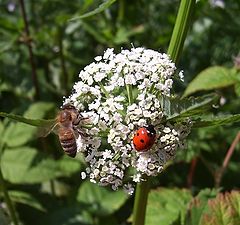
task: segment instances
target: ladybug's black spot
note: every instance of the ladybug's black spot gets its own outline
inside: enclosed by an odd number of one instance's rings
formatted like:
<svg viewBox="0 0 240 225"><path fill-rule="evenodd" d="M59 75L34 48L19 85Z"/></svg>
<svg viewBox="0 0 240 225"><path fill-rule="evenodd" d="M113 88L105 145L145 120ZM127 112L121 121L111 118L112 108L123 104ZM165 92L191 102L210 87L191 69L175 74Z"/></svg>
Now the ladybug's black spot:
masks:
<svg viewBox="0 0 240 225"><path fill-rule="evenodd" d="M139 136L140 135L138 131L137 136Z"/></svg>
<svg viewBox="0 0 240 225"><path fill-rule="evenodd" d="M144 140L142 139L139 140L141 141L139 142L144 143Z"/></svg>

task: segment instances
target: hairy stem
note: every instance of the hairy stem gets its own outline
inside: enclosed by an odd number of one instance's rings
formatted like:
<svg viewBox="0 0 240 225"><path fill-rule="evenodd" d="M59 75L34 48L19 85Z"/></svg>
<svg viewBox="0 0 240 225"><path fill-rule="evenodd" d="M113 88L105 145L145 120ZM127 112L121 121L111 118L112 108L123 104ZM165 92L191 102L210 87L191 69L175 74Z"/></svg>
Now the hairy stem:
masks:
<svg viewBox="0 0 240 225"><path fill-rule="evenodd" d="M149 181L147 180L143 182L142 182L137 185L135 196L134 207L133 212L134 210L133 219L133 225L144 225L145 221L145 217L147 201L148 197L149 187Z"/></svg>
<svg viewBox="0 0 240 225"><path fill-rule="evenodd" d="M175 23L175 24L167 53L170 55L172 60L176 63L178 63L179 58L182 51L183 46L189 27L191 20L191 16L195 6L196 0L182 0L180 4L180 5Z"/></svg>
<svg viewBox="0 0 240 225"><path fill-rule="evenodd" d="M5 202L7 206L10 216L14 225L18 225L19 224L18 221L14 207L7 190L3 176L1 168L1 165L0 168L0 182L4 197Z"/></svg>
<svg viewBox="0 0 240 225"><path fill-rule="evenodd" d="M32 48L32 44L30 36L29 24L28 21L25 8L24 0L19 0L20 5L21 9L21 11L24 23L24 29L25 33L24 37L25 41L24 41L28 48L29 56L29 61L31 66L32 74L32 79L35 90L35 95L36 99L39 99L39 94L40 96L39 90L39 86L36 71L36 66L34 61L34 57Z"/></svg>
<svg viewBox="0 0 240 225"><path fill-rule="evenodd" d="M168 53L173 61L176 63L179 59L186 36L187 32L189 28L189 23L191 18L192 12L194 8L196 0L182 0L180 4L173 32L169 46L168 51ZM144 225L145 218L145 214L147 205L148 191L149 193L148 181L137 184L137 189L136 189L134 206L133 215L133 225ZM129 102L131 101L131 97L128 93Z"/></svg>

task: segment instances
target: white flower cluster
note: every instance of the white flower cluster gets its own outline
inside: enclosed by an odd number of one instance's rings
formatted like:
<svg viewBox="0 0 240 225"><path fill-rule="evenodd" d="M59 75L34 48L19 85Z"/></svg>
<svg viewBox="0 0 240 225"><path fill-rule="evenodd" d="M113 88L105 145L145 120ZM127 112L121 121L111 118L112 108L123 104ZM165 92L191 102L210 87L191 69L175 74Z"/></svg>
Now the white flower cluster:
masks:
<svg viewBox="0 0 240 225"><path fill-rule="evenodd" d="M119 186L123 186L130 194L134 191L132 183L139 182L144 179L144 176L155 176L160 173L168 160L174 157L177 149L183 147L185 138L188 134L190 129L190 122L171 124L165 121L164 109L160 99L169 97L173 82L173 77L176 69L174 64L167 55L155 51L142 48L133 48L130 50L122 50L119 54L115 54L112 49L107 49L103 56L97 56L94 62L84 68L79 75L80 81L75 84L73 93L70 97L66 99L64 104L70 102L81 112L84 117L88 118L88 123L92 125L87 128L83 128L87 137L79 136L77 141L78 145L78 151L82 152L88 165L85 172L82 172L82 179L89 177L91 182L95 182L101 185L111 185L112 189L116 190ZM137 151L134 146L132 140L138 129L152 125L156 131L156 139L154 143L147 152ZM180 70L179 78L183 80L183 72Z"/></svg>

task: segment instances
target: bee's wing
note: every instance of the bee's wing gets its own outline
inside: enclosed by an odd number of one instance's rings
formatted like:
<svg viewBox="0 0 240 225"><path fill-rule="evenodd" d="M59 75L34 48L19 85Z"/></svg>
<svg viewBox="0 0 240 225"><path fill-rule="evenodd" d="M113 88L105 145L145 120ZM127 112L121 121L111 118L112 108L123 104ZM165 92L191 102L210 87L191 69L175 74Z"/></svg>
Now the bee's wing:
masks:
<svg viewBox="0 0 240 225"><path fill-rule="evenodd" d="M39 128L37 134L38 137L44 137L48 136L51 132L55 132L53 133L58 134L59 123L58 123L56 119L52 119L54 120L48 121L48 123L44 124L40 127Z"/></svg>

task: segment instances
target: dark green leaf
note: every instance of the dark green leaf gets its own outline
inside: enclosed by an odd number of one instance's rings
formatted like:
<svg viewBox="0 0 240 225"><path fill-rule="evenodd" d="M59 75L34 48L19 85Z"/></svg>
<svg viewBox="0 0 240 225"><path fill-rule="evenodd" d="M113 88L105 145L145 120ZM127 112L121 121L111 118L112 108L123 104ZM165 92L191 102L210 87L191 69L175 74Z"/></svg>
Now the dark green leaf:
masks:
<svg viewBox="0 0 240 225"><path fill-rule="evenodd" d="M9 191L9 194L12 200L13 201L19 203L25 204L30 206L41 211L45 211L44 207L42 206L40 202L31 195L28 193L20 191Z"/></svg>
<svg viewBox="0 0 240 225"><path fill-rule="evenodd" d="M184 97L194 93L198 91L209 90L217 89L229 86L234 84L236 81L235 74L236 76L236 71L228 68L218 66L214 66L206 69L196 76L194 80L190 83L184 93Z"/></svg>
<svg viewBox="0 0 240 225"><path fill-rule="evenodd" d="M106 188L98 186L99 185L88 182L84 182L80 187L77 197L77 200L80 202L90 206L92 212L95 214L102 216L106 216L113 213L121 207L127 199L127 195L121 190L115 191L111 191Z"/></svg>
<svg viewBox="0 0 240 225"><path fill-rule="evenodd" d="M69 206L65 206L59 207L55 210L50 213L46 214L42 219L35 224L39 225L43 225L41 224L48 225L94 225L93 220L87 211L82 207L80 207L76 205L67 205Z"/></svg>
<svg viewBox="0 0 240 225"><path fill-rule="evenodd" d="M196 128L202 127L219 126L226 125L237 122L240 122L240 114L234 114L236 115L231 115L217 116L213 117L215 116L204 118L198 118L193 120L193 127Z"/></svg>
<svg viewBox="0 0 240 225"><path fill-rule="evenodd" d="M2 207L0 207L0 224L3 225L9 225L10 224L10 220L7 216L7 213L3 211Z"/></svg>
<svg viewBox="0 0 240 225"><path fill-rule="evenodd" d="M180 99L178 98L170 99L169 104L171 105L167 107L171 110L168 113L168 115L167 120L171 120L178 121L187 117L195 116L196 115L200 115L204 112L212 108L212 104L215 103L219 96L215 95L204 95L206 96L196 98L192 97L191 97L187 99Z"/></svg>
<svg viewBox="0 0 240 225"><path fill-rule="evenodd" d="M36 149L28 147L20 147L12 149L6 149L3 154L1 161L1 165L3 172L4 178L9 181L13 183L23 184L24 183L38 183L59 177L68 176L80 170L80 166L79 162L66 156L62 159L58 160L54 160L39 152Z"/></svg>
<svg viewBox="0 0 240 225"><path fill-rule="evenodd" d="M159 224L163 225L176 224L184 224L185 219L187 210L188 204L192 197L189 191L188 190L180 189L172 189L162 188L160 189L151 191L149 194L147 211L146 214L146 224L149 225L154 225Z"/></svg>
<svg viewBox="0 0 240 225"><path fill-rule="evenodd" d="M92 11L89 12L77 17L70 19L70 21L74 21L73 20L86 18L97 14L105 10L117 0L107 0L105 1L97 8Z"/></svg>

